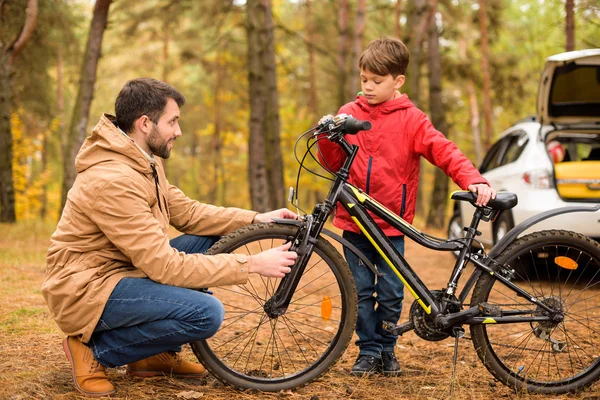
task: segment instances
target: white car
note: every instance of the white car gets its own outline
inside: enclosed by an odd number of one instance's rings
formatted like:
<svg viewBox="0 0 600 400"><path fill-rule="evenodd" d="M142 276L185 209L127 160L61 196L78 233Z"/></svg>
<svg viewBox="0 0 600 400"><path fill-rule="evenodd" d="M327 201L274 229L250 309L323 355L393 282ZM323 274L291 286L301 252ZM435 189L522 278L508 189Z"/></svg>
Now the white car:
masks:
<svg viewBox="0 0 600 400"><path fill-rule="evenodd" d="M494 222L483 222L478 226L483 235L478 238L488 249L500 240L511 228L530 217L547 210L567 206L600 204L600 48L559 54L548 58L541 79L537 103L537 115L520 121L502 133L501 138L490 148L479 170L495 189L517 193L518 205L511 210L503 211ZM600 213L579 212L555 216L535 225L523 233L547 229L567 229L600 240ZM474 209L469 202L456 202L455 210L448 227L448 238L463 237L463 227L469 225Z"/></svg>

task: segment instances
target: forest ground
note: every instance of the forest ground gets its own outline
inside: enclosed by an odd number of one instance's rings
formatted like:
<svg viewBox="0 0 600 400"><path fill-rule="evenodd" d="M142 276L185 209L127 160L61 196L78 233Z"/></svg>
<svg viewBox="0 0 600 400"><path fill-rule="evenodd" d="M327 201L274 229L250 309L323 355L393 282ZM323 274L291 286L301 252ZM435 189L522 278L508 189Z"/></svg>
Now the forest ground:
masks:
<svg viewBox="0 0 600 400"><path fill-rule="evenodd" d="M61 346L63 336L50 317L40 291L44 275L44 260L52 228L46 224L0 225L0 336L0 399L83 399L73 388L70 368ZM254 391L239 391L223 385L211 376L202 379L183 381L166 377L146 379L133 378L126 375L124 368L108 369L108 377L118 390L115 399L184 399L188 398L225 399L382 399L450 399L453 339L436 342L427 342L410 333L399 339L396 351L404 372L401 377L393 378L374 377L356 378L348 375L357 353L356 347L352 344L335 367L322 377L309 385L292 391L276 393L266 393ZM488 399L492 397L500 399L600 399L600 383L583 392L575 395L551 396L519 394L496 381L480 362L469 340L460 340L454 399ZM450 253L437 253L407 241L406 247L407 259L419 273L423 281L431 288L442 288L447 280L454 259ZM405 302L402 320L406 320L412 299L409 294ZM193 355L187 347L184 355L193 361ZM443 232L430 232L441 236Z"/></svg>

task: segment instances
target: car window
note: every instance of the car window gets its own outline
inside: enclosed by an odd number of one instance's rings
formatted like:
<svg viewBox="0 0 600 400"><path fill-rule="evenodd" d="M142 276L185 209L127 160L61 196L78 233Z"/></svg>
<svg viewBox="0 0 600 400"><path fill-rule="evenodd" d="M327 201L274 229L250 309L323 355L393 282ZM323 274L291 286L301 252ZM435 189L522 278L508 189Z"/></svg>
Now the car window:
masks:
<svg viewBox="0 0 600 400"><path fill-rule="evenodd" d="M509 140L506 149L502 158L499 166L508 164L516 161L523 151L528 141L528 137L525 131L518 131L509 136Z"/></svg>
<svg viewBox="0 0 600 400"><path fill-rule="evenodd" d="M485 157L479 169L480 173L484 173L497 167L498 167L501 160L500 158L503 152L503 147L504 149L506 143L507 137L504 137L494 144L488 152Z"/></svg>

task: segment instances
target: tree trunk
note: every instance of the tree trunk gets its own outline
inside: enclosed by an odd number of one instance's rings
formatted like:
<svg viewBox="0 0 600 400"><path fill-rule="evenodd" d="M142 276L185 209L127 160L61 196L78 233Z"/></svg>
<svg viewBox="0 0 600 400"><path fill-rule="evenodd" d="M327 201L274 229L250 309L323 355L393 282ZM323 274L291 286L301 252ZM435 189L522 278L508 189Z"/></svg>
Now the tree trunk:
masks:
<svg viewBox="0 0 600 400"><path fill-rule="evenodd" d="M366 0L358 0L357 3L356 15L352 45L353 49L353 57L349 82L350 80L348 99L354 98L360 90L359 81L360 72L358 64L362 50L362 43L364 35L366 20Z"/></svg>
<svg viewBox="0 0 600 400"><path fill-rule="evenodd" d="M481 143L481 135L479 126L480 122L479 108L473 78L469 75L467 83L467 91L469 99L470 117L470 125L473 137L473 144L476 160L476 166L479 167L483 159L483 153ZM463 36L459 41L459 55L463 60L467 60L467 43ZM461 29L464 33L465 29Z"/></svg>
<svg viewBox="0 0 600 400"><path fill-rule="evenodd" d="M10 117L12 104L11 71L13 62L29 41L35 29L38 12L38 0L28 0L26 15L23 27L16 39L0 37L0 150L0 196L0 222L14 223L16 219L14 186L12 164L13 153L12 148L13 144Z"/></svg>
<svg viewBox="0 0 600 400"><path fill-rule="evenodd" d="M476 159L476 165L478 168L483 160L483 153L481 141L481 135L479 127L480 121L479 108L474 84L472 79L469 79L467 86L467 91L469 96L470 112L470 124L473 136L473 145L475 153Z"/></svg>
<svg viewBox="0 0 600 400"><path fill-rule="evenodd" d="M61 214L67 199L67 195L74 182L77 173L75 169L74 161L86 136L86 131L89 117L89 113L94 91L94 86L96 78L97 66L100 56L103 36L107 23L109 8L112 0L96 0L83 62L81 71L79 89L70 124L67 143L65 147L65 155L63 167L63 179L61 205Z"/></svg>
<svg viewBox="0 0 600 400"><path fill-rule="evenodd" d="M437 27L435 24L435 12L430 23L428 49L429 83L429 92L431 119L434 126L441 132L449 137L449 131L445 116L444 105L442 99L441 64L439 48L439 35ZM434 185L430 201L431 205L427 219L426 225L435 228L442 228L445 223L445 212L447 207L448 187L448 176L440 169L436 167Z"/></svg>
<svg viewBox="0 0 600 400"><path fill-rule="evenodd" d="M306 0L305 16L306 26L305 28L306 32L308 57L309 79L309 103L308 107L311 113L315 123L316 123L318 116L318 101L316 79L316 66L314 42L314 25L312 23L311 0Z"/></svg>
<svg viewBox="0 0 600 400"><path fill-rule="evenodd" d="M425 37L431 16L430 15L437 7L437 0L433 0L430 8L425 0L410 0L407 5L407 17L408 23L406 31L408 35L405 40L410 52L410 60L406 78L406 87L411 100L416 107L421 107L420 96L420 89L421 67L423 60L422 52L423 44L423 38ZM425 216L425 206L422 185L419 185L417 195L416 214L420 216ZM422 181L423 173L423 168L420 168L420 173L419 180Z"/></svg>
<svg viewBox="0 0 600 400"><path fill-rule="evenodd" d="M270 0L248 0L247 5L248 60L250 109L249 135L249 172L250 194L253 209L260 212L283 207L285 195L283 188L283 161L281 156L279 106L275 66L274 31Z"/></svg>
<svg viewBox="0 0 600 400"><path fill-rule="evenodd" d="M170 19L169 17L167 20L163 21L163 31L162 42L163 46L162 51L162 78L161 78L163 82L168 82L168 73L170 69L169 60L169 56L170 28L171 28L169 23ZM163 159L162 162L164 172L168 180L168 159Z"/></svg>
<svg viewBox="0 0 600 400"><path fill-rule="evenodd" d="M209 191L208 197L209 203L216 204L218 197L223 202L222 189L222 185L224 181L221 149L222 145L221 136L223 122L222 107L222 88L224 84L225 76L225 70L222 64L220 51L217 48L216 63L214 71L216 75L215 83L213 91L214 95L214 128L211 147L212 147L213 172L212 185Z"/></svg>
<svg viewBox="0 0 600 400"><path fill-rule="evenodd" d="M571 51L575 50L575 31L574 8L574 0L566 0L566 51Z"/></svg>
<svg viewBox="0 0 600 400"><path fill-rule="evenodd" d="M348 77L347 64L347 60L349 48L349 30L348 26L349 18L349 0L340 0L338 7L338 29L339 33L338 44L338 55L337 59L338 75L338 101L339 107L349 101L347 94L347 83Z"/></svg>
<svg viewBox="0 0 600 400"><path fill-rule="evenodd" d="M10 74L9 55L3 48L0 52L0 147L3 151L0 151L0 222L16 222L14 185L12 171L12 132L10 122L11 101L12 93L10 81Z"/></svg>
<svg viewBox="0 0 600 400"><path fill-rule="evenodd" d="M480 0L479 16L480 28L480 36L481 64L483 87L483 109L485 125L484 148L487 152L491 146L493 135L493 129L491 101L490 79L488 55L487 19L487 7L486 0Z"/></svg>
<svg viewBox="0 0 600 400"><path fill-rule="evenodd" d="M399 37L400 39L402 30L401 29L400 21L402 9L402 0L396 0L396 2L394 6L394 34L398 39Z"/></svg>

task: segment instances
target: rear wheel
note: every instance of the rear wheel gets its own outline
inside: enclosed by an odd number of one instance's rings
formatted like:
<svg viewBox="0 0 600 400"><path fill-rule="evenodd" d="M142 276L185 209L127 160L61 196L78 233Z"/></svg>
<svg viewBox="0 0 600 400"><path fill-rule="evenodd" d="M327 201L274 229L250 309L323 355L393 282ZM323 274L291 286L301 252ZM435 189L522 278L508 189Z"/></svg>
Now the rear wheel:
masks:
<svg viewBox="0 0 600 400"><path fill-rule="evenodd" d="M510 211L506 210L501 212L497 219L494 223L493 231L494 239L494 244L498 243L514 226L513 220Z"/></svg>
<svg viewBox="0 0 600 400"><path fill-rule="evenodd" d="M490 323L471 326L472 338L478 355L490 372L503 383L514 388L538 393L557 394L577 391L591 384L600 377L600 244L584 236L573 232L553 230L532 233L517 240L504 250L496 260L501 265L507 265L516 271L520 271L517 284L544 304L556 310L560 317L553 320L505 324L495 324L493 316L553 316L547 311L520 297L489 274L482 275L474 288L471 304L487 303L485 309L494 310L490 315Z"/></svg>
<svg viewBox="0 0 600 400"><path fill-rule="evenodd" d="M193 351L206 368L223 382L241 388L250 388L265 391L279 391L305 385L330 369L343 353L352 337L357 315L357 295L351 272L341 255L328 241L320 238L300 280L286 313L273 319L265 313L263 306L279 286L280 279L266 278L252 274L246 284L229 287L210 288L223 303L227 312L221 328L213 338L191 344ZM211 248L209 254L228 253L252 255L280 245L294 237L298 228L290 225L262 224L243 228L225 237Z"/></svg>

